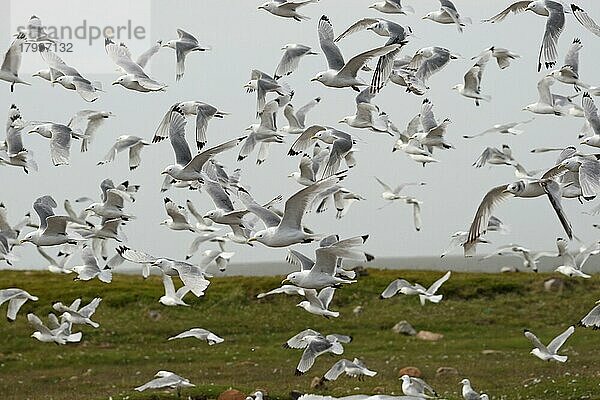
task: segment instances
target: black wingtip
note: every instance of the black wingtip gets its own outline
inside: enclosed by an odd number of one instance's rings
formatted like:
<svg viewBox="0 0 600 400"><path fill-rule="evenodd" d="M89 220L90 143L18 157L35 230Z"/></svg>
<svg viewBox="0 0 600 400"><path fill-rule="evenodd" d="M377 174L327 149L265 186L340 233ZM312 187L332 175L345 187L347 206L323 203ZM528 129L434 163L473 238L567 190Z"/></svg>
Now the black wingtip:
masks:
<svg viewBox="0 0 600 400"><path fill-rule="evenodd" d="M371 254L367 253L365 253L366 258L367 262L369 262L375 259L375 256Z"/></svg>

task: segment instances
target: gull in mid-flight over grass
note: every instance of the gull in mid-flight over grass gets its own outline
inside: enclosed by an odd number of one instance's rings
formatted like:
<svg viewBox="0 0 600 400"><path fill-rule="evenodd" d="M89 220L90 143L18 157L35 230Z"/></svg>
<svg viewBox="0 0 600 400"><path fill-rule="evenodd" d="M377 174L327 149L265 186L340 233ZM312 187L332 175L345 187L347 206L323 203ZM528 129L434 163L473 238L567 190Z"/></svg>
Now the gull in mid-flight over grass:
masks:
<svg viewBox="0 0 600 400"><path fill-rule="evenodd" d="M538 273L538 263L541 258L546 257L557 257L560 255L555 252L535 252L525 247L518 244L508 244L510 245L501 246L497 248L495 252L482 258L487 259L495 256L516 255L520 255L523 259L523 267L531 270Z"/></svg>
<svg viewBox="0 0 600 400"><path fill-rule="evenodd" d="M192 291L197 297L203 296L206 289L211 283L205 278L209 276L206 273L206 265L202 266L198 266L182 261L178 261L168 258L155 257L141 251L128 248L124 246L117 248L117 252L126 260L135 263L143 265L143 277L149 276L150 271L150 267L158 267L164 276L169 276L168 282L163 282L167 291L167 297L173 294L170 290L174 284L170 281L170 277L175 276L179 277L188 291ZM181 299L182 295L177 297Z"/></svg>
<svg viewBox="0 0 600 400"><path fill-rule="evenodd" d="M537 180L520 180L514 183L501 185L491 189L483 198L477 210L469 231L468 238L464 245L464 252L465 256L470 256L474 255L476 245L480 237L486 233L489 219L495 207L504 200L514 197L527 198L534 198L546 195L549 201L558 217L561 224L570 239L574 236L571 225L561 205L562 189L560 184L554 180L544 178Z"/></svg>
<svg viewBox="0 0 600 400"><path fill-rule="evenodd" d="M17 314L21 307L29 300L33 301L37 301L39 298L30 294L26 291L21 289L15 288L9 288L0 290L0 305L8 301L7 317L8 321L13 322L16 318Z"/></svg>
<svg viewBox="0 0 600 400"><path fill-rule="evenodd" d="M451 235L450 243L449 244L445 251L441 254L441 258L445 257L449 252L455 248L463 246L467 239L468 235L468 231L457 231ZM502 234L507 234L510 232L510 228L499 219L495 216L491 216L488 223L487 232L499 232ZM484 238L480 238L479 243L489 244L490 242Z"/></svg>
<svg viewBox="0 0 600 400"><path fill-rule="evenodd" d="M426 301L429 301L433 303L438 303L442 300L443 295L437 295L436 292L451 276L451 271L449 271L436 281L428 288L426 288L418 283L412 284L403 279L397 279L391 282L381 294L379 298L384 299L392 297L399 293L407 295L419 295L419 299L422 305L425 305Z"/></svg>
<svg viewBox="0 0 600 400"><path fill-rule="evenodd" d="M353 283L357 281L345 279L347 271L340 269L341 259L349 259L367 262L373 260L373 256L357 249L357 247L362 246L368 238L368 235L354 237L346 239L340 240L336 234L323 239L320 243L320 247L315 250L316 258L314 262L309 258L295 250L289 250L288 260L295 264L300 264L302 269L301 271L290 273L281 283L288 282L305 289L322 289L327 287Z"/></svg>
<svg viewBox="0 0 600 400"><path fill-rule="evenodd" d="M169 342L171 340L187 338L195 338L204 341L206 341L210 346L221 343L225 340L224 339L205 329L201 328L192 328L177 335L172 337L168 338Z"/></svg>
<svg viewBox="0 0 600 400"><path fill-rule="evenodd" d="M580 326L587 327L592 327L592 329L596 330L600 329L600 300L596 302L596 306L587 314L583 317L579 323Z"/></svg>
<svg viewBox="0 0 600 400"><path fill-rule="evenodd" d="M144 391L148 389L164 389L162 388L176 389L178 398L182 397L181 396L181 389L183 388L196 387L189 380L178 375L172 372L168 371L161 370L156 373L154 379L134 389L139 392Z"/></svg>
<svg viewBox="0 0 600 400"><path fill-rule="evenodd" d="M88 325L94 328L98 328L100 326L98 323L91 320L92 315L94 314L102 299L98 297L96 297L86 305L80 308L81 303L81 299L75 299L69 307L60 302L53 304L53 309L64 314L60 315L63 319L71 324L79 324Z"/></svg>
<svg viewBox="0 0 600 400"><path fill-rule="evenodd" d="M297 304L297 307L300 307L312 314L322 316L329 319L330 317L337 318L340 312L328 310L329 306L335 294L335 287L326 287L318 292L314 289L304 289L304 295L307 300L305 300Z"/></svg>
<svg viewBox="0 0 600 400"><path fill-rule="evenodd" d="M67 235L66 231L68 216L59 216L55 215L53 209L57 207L57 204L51 196L47 195L36 199L33 205L34 211L38 214L40 222L38 229L27 234L20 242L23 243L29 242L38 246L54 246L67 243L72 244L77 244L77 240Z"/></svg>
<svg viewBox="0 0 600 400"><path fill-rule="evenodd" d="M81 332L73 334L71 332L71 324L65 321L59 324L58 320L54 314L49 314L49 327L43 324L39 317L32 313L28 313L27 318L29 323L36 331L30 336L42 342L53 343L61 345L68 343L76 343L80 341L82 336Z"/></svg>
<svg viewBox="0 0 600 400"><path fill-rule="evenodd" d="M302 375L308 371L314 364L317 357L323 354L330 353L337 355L343 354L344 350L343 345L352 342L352 336L336 334L330 334L325 336L315 330L307 329L297 334L288 340L283 346L285 348L304 349L302 356L296 368L295 375Z"/></svg>
<svg viewBox="0 0 600 400"><path fill-rule="evenodd" d="M352 361L346 359L342 359L336 362L324 375L322 379L324 381L333 381L338 379L343 373L352 378L356 378L360 381L364 380L365 375L371 377L376 375L377 372L368 369L363 361L355 357Z"/></svg>
<svg viewBox="0 0 600 400"><path fill-rule="evenodd" d="M582 270L583 265L587 262L590 256L599 254L600 250L597 245L586 248L575 256L568 251L568 242L563 238L557 238L556 242L558 250L558 255L561 259L562 265L558 266L555 271L570 277L578 277L587 279L591 278L591 275L584 273Z"/></svg>
<svg viewBox="0 0 600 400"><path fill-rule="evenodd" d="M574 326L571 326L562 333L556 337L546 346L542 344L535 334L526 329L524 330L524 334L532 343L535 347L530 353L544 361L557 361L563 363L567 361L568 357L563 355L558 355L559 350L570 336L574 333L575 329Z"/></svg>

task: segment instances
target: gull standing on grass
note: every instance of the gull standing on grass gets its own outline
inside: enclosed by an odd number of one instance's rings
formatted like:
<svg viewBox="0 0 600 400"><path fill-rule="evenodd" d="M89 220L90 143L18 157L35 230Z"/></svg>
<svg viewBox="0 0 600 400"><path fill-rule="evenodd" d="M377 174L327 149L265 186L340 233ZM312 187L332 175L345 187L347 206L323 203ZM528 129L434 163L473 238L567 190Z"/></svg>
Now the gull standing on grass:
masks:
<svg viewBox="0 0 600 400"><path fill-rule="evenodd" d="M299 191L290 197L285 203L284 214L282 218L273 212L253 202L248 201L244 203L248 210L258 216L264 223L265 229L258 231L247 242L257 241L269 247L285 247L300 243L310 243L320 236L313 233L307 233L302 226L302 220L308 206L319 193L334 186L346 177L345 170L332 176L321 180ZM241 201L245 202L243 196Z"/></svg>
<svg viewBox="0 0 600 400"><path fill-rule="evenodd" d="M171 123L171 117L174 112L182 112L184 117L192 115L196 117L195 123L196 143L199 151L206 145L207 141L206 133L208 128L208 125L212 118L217 118L221 119L230 114L222 111L211 105L200 101L185 101L183 102L174 103L164 115L153 137L152 142L155 143L163 140L169 136L169 130Z"/></svg>
<svg viewBox="0 0 600 400"><path fill-rule="evenodd" d="M17 314L20 309L28 300L33 301L38 301L39 298L30 294L26 291L21 289L15 288L9 288L0 290L0 305L8 301L8 306L6 315L9 322L15 321Z"/></svg>
<svg viewBox="0 0 600 400"><path fill-rule="evenodd" d="M362 53L345 62L342 54L339 48L334 42L334 34L333 27L328 17L323 15L319 22L318 29L320 45L328 63L328 70L319 73L310 81L317 81L328 87L340 88L351 87L356 91L360 91L359 86L367 86L367 84L357 78L357 73L367 62L375 57L384 55L400 48L400 45L392 45L376 48Z"/></svg>
<svg viewBox="0 0 600 400"><path fill-rule="evenodd" d="M403 279L397 279L391 282L381 294L379 298L384 299L394 297L398 292L406 295L419 295L419 299L422 305L425 305L426 301L429 301L433 303L439 303L442 299L444 295L436 295L437 290L451 277L451 271L449 271L436 281L428 288L426 288L418 283L412 284Z"/></svg>
<svg viewBox="0 0 600 400"><path fill-rule="evenodd" d="M461 393L464 400L482 400L482 398L480 394L473 390L472 386L471 385L470 380L465 378L459 383L462 384L462 388Z"/></svg>
<svg viewBox="0 0 600 400"><path fill-rule="evenodd" d="M563 363L567 361L568 357L563 355L558 355L558 351L563 345L569 337L573 334L575 330L574 326L571 326L557 337L556 337L546 346L542 344L535 334L526 329L524 330L524 334L532 343L535 347L530 353L544 361L555 361Z"/></svg>
<svg viewBox="0 0 600 400"><path fill-rule="evenodd" d="M402 381L402 389L403 393L407 396L423 399L433 398L438 396L435 390L428 384L423 380L417 377L412 377L405 374L400 377ZM428 392L429 394L425 393Z"/></svg>
<svg viewBox="0 0 600 400"><path fill-rule="evenodd" d="M221 343L225 340L224 339L205 329L201 328L192 328L177 335L172 337L167 338L169 341L178 339L189 338L195 338L207 342L210 346Z"/></svg>
<svg viewBox="0 0 600 400"><path fill-rule="evenodd" d="M212 49L209 47L200 45L197 39L189 33L179 28L177 29L178 39L169 40L161 46L174 49L176 53L176 82L183 78L185 67L185 59L188 54L194 51L198 51L202 52Z"/></svg>
<svg viewBox="0 0 600 400"><path fill-rule="evenodd" d="M324 336L320 333L311 329L306 329L289 339L283 346L284 348L301 349L305 349L295 371L296 376L302 375L308 371L314 364L317 357L326 353L331 353L337 355L343 354L344 350L343 345L352 342L352 337L338 334L331 334Z"/></svg>
<svg viewBox="0 0 600 400"><path fill-rule="evenodd" d="M4 56L3 62L0 68L0 80L1 80L11 83L10 89L11 93L14 92L14 86L18 83L27 85L31 85L19 78L18 74L21 64L23 45L26 40L25 33L19 33L13 41Z"/></svg>

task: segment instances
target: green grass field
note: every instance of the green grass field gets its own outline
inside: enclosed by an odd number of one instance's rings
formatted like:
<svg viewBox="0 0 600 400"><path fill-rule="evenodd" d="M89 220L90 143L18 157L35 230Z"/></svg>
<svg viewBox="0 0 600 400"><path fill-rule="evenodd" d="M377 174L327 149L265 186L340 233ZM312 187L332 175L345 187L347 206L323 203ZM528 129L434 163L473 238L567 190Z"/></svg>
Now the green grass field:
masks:
<svg viewBox="0 0 600 400"><path fill-rule="evenodd" d="M578 328L561 351L570 357L566 364L546 363L529 354L531 345L521 332L528 327L545 343L586 314L600 296L600 278L595 277L587 281L568 280L563 292L544 292L543 283L550 274L483 274L455 273L441 290L445 297L441 304L421 306L417 297L398 296L388 300L380 300L378 295L390 281L398 277L428 285L443 274L439 272L390 271L369 270L369 274L357 283L337 291L331 309L342 312L338 319L329 320L309 314L295 306L300 298L280 296L257 300L255 294L278 286L282 277L244 277L214 278L204 298L197 299L190 295L186 299L191 307L168 308L157 303L163 289L160 279L118 275L110 285L93 282L73 282L70 277L46 273L0 272L0 288L19 287L39 297L39 302L26 302L15 323L0 322L0 399L174 399L176 394L163 391L138 394L133 388L147 381L160 369L171 370L191 380L198 387L183 391L183 396L215 398L222 390L232 387L248 393L258 388L268 391L270 398L288 398L291 389L309 393L312 377L322 375L338 358L321 356L306 376L293 376L301 352L280 347L289 337L308 327L324 333L352 334L354 341L345 346L344 358L361 357L378 375L361 382L342 377L314 393L340 396L384 390L386 394L401 394L398 370L409 365L417 367L443 398L460 399L460 378L469 377L475 389L488 393L492 399L600 399L600 331ZM69 302L79 296L86 302L97 296L104 298L93 319L102 324L99 329L80 327L84 335L81 343L62 346L39 342L29 336L33 331L26 321L26 313L33 312L45 319L54 301ZM223 337L226 342L214 346L192 339L167 342L166 338L193 327L204 327ZM442 333L445 337L436 343L392 333L391 327L405 318L417 329ZM460 375L436 377L438 367L455 367ZM363 313L354 316L352 310L359 305L363 307Z"/></svg>

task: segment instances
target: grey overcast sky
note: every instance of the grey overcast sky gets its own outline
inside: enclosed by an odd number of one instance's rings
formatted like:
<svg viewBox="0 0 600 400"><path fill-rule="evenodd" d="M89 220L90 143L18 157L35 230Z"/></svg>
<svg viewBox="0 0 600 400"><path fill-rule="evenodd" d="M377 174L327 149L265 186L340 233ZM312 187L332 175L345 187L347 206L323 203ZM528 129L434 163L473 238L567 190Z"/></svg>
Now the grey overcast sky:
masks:
<svg viewBox="0 0 600 400"><path fill-rule="evenodd" d="M160 171L174 160L168 141L145 148L140 168L130 173L123 153L111 165L95 166L119 135L130 134L151 138L163 114L174 101L202 100L231 113L225 120L212 120L208 133L209 146L244 134L244 128L254 122L255 96L242 90L253 68L272 73L280 58L283 44L302 43L320 52L316 27L321 14L329 15L337 34L363 17L383 17L411 27L416 34L402 52L410 55L423 46L440 45L464 56L430 79L430 97L437 119L451 118L447 138L457 149L435 153L441 163L421 167L401 153L392 153L393 138L336 124L341 117L355 113L354 90L332 89L308 80L326 67L323 55L304 58L298 71L285 80L296 92L293 102L296 107L319 95L324 101L308 116L309 123L331 124L360 138L357 167L352 170L344 185L368 199L355 204L345 219L336 220L332 209L322 215L308 214L305 223L318 232L349 235L371 234L366 249L379 257L396 257L440 254L453 231L466 230L484 193L493 186L516 180L511 167L477 168L470 166L486 146L511 145L516 158L529 169L550 167L556 155L532 155L528 150L539 145L563 146L577 143L577 133L583 122L582 118L539 116L517 137L487 136L467 142L461 135L478 133L496 123L527 119L532 116L520 109L538 99L536 83L544 74L536 72L537 53L547 20L530 12L508 17L503 23L490 25L477 22L508 5L508 1L454 0L461 14L475 21L460 35L454 27L420 19L423 15L440 7L437 0L406 0L417 12L408 16L384 15L367 8L374 0L322 0L301 10L312 19L301 23L276 17L258 8L260 0L178 1L103 1L101 7L94 3L55 0L51 2L10 2L10 21L2 21L2 48L8 47L12 28L24 24L33 13L47 25L79 24L85 18L88 26L123 25L130 19L133 25L145 26L147 39L123 39L136 55L156 40L176 38L175 28L187 30L214 50L187 56L185 78L175 83L175 55L172 49L162 49L152 62L150 75L170 85L165 93L142 94L109 84L118 76L105 53L102 40L74 42L74 52L60 54L64 60L104 84L105 91L94 104L86 104L77 94L31 76L31 72L44 67L37 54L26 56L23 77L33 84L29 87L18 86L12 95L7 85L1 82L0 111L3 115L12 102L19 106L26 120L47 120L66 123L80 109L108 110L116 114L100 130L89 152L81 154L73 148L70 167L51 167L48 141L38 136L25 136L25 146L33 151L41 171L25 175L19 168L0 168L2 188L0 199L8 207L10 220L15 221L28 210L36 197L50 193L60 205L64 199L98 195L100 181L105 178L143 185L136 202L126 207L139 218L125 226L129 246L164 256L183 258L194 234L172 231L158 224L165 218ZM550 249L563 232L546 198L527 200L509 200L494 213L512 227L512 234L494 238L495 244L518 242L536 249ZM301 187L286 176L296 169L299 158L285 155L295 137L289 137L284 145L273 146L268 162L258 167L253 156L240 163L236 162L238 148L217 158L231 170L243 168L242 181L260 202L279 194L289 196ZM483 91L493 99L479 108L452 90L473 63L470 58L491 45L508 48L523 56L503 72L490 63L483 77ZM574 37L581 37L584 47L581 53L580 77L591 84L599 84L600 40L580 26L571 14L558 44L561 61ZM384 203L374 175L391 184L416 180L428 182L426 187L410 189L406 192L422 200L423 230L417 234L412 227L412 209L401 203L378 210ZM401 128L419 111L423 97L406 94L401 87L390 85L373 100ZM591 225L599 219L582 214L594 204L581 205L575 200L565 200L565 207L577 235L585 241L597 239L597 232ZM234 246L234 263L284 260L286 250L258 247ZM339 43L346 59L386 41L370 32L360 32ZM203 212L214 207L206 194L184 190L170 190L166 195L182 205L189 197ZM46 265L31 245L18 249L22 264L33 267ZM578 3L599 21L600 10L593 0L582 0ZM557 83L552 91L572 95L573 88ZM187 133L191 144L194 124L190 120ZM313 256L313 246L301 246L302 251ZM489 250L480 245L479 253Z"/></svg>

